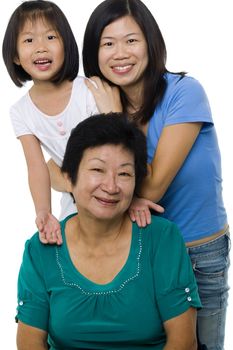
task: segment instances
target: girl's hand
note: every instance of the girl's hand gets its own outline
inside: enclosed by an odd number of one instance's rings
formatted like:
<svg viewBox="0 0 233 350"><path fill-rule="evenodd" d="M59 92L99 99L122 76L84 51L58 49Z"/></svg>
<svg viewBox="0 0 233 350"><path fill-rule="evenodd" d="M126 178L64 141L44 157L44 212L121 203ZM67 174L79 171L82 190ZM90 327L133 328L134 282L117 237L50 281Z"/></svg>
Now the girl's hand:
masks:
<svg viewBox="0 0 233 350"><path fill-rule="evenodd" d="M36 223L39 233L39 237L41 242L45 244L54 244L61 245L62 243L62 237L61 233L60 224L59 222L51 213L47 212L39 212L36 219Z"/></svg>
<svg viewBox="0 0 233 350"><path fill-rule="evenodd" d="M149 200L142 198L134 197L131 203L129 210L129 215L132 221L136 221L137 225L140 227L145 227L146 225L151 223L151 216L150 209L152 209L160 213L164 213L164 208L157 204Z"/></svg>
<svg viewBox="0 0 233 350"><path fill-rule="evenodd" d="M122 107L119 88L115 86L111 86L106 82L102 80L98 77L95 76L85 80L85 82L88 88L89 88L93 95L98 109L100 113L118 112L122 112Z"/></svg>

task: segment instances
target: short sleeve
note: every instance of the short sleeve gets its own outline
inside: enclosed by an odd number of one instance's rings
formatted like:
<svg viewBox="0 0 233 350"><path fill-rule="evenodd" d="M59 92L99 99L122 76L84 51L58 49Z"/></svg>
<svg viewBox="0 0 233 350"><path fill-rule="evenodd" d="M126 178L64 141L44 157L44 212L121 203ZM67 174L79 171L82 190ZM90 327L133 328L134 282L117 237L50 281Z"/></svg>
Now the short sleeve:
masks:
<svg viewBox="0 0 233 350"><path fill-rule="evenodd" d="M165 125L170 125L180 123L190 122L194 122L213 123L212 118L211 111L208 99L206 94L201 84L195 79L191 77L185 76L186 77L180 78L169 85L168 90L165 107L165 116L166 118Z"/></svg>
<svg viewBox="0 0 233 350"><path fill-rule="evenodd" d="M20 269L18 279L18 305L17 310L16 321L20 320L21 321L26 324L46 331L48 330L49 310L49 297L46 291L45 283L43 279L41 266L40 261L40 256L36 248L36 244L41 244L34 239L34 241L30 240L26 242L23 256L23 260Z"/></svg>
<svg viewBox="0 0 233 350"><path fill-rule="evenodd" d="M175 224L168 222L163 232L162 232L156 252L154 265L155 287L158 306L163 322L179 315L186 311L191 307L200 308L201 304L197 286L190 259L187 253L183 239L178 229Z"/></svg>
<svg viewBox="0 0 233 350"><path fill-rule="evenodd" d="M16 107L15 105L10 107L10 115L11 121L16 138L24 135L31 135L32 133L32 132L24 121L20 112Z"/></svg>

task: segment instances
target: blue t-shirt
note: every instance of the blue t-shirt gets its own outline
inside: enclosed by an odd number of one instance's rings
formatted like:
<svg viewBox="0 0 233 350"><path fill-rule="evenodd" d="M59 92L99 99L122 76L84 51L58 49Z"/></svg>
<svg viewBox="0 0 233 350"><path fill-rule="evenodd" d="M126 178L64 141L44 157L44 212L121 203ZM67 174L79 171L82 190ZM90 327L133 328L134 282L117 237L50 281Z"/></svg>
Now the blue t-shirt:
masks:
<svg viewBox="0 0 233 350"><path fill-rule="evenodd" d="M182 232L185 242L189 242L206 237L222 229L227 221L227 217L223 202L222 191L221 158L216 134L207 97L203 88L198 81L191 77L186 76L182 78L179 75L168 73L165 76L167 83L167 88L163 100L156 109L149 123L147 135L148 158L148 162L151 163L163 128L167 126L181 123L196 122L202 122L203 126L190 152L181 168L173 180L165 194L159 203L166 209L162 216L176 223Z"/></svg>
<svg viewBox="0 0 233 350"><path fill-rule="evenodd" d="M18 312L16 318L24 323L48 332L51 350L100 349L104 350L119 349L125 350L132 349L151 349L162 350L166 342L166 338L163 323L168 320L181 314L191 307L197 308L201 307L197 286L190 259L187 253L183 239L176 225L162 218L152 216L152 223L145 228L139 228L136 224L132 224L132 235L130 251L126 263L112 281L106 284L97 284L88 279L77 270L70 257L65 235L65 227L69 217L61 223L63 242L61 246L42 244L39 240L38 233L27 241L18 280Z"/></svg>

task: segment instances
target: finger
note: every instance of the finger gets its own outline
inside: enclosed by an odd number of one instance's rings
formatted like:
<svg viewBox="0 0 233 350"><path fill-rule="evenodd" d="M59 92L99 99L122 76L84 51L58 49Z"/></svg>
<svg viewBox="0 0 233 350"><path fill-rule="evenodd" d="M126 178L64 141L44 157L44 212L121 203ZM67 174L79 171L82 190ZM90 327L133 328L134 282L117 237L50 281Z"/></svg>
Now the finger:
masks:
<svg viewBox="0 0 233 350"><path fill-rule="evenodd" d="M48 240L46 238L44 233L39 231L39 238L42 243L47 244L48 242Z"/></svg>
<svg viewBox="0 0 233 350"><path fill-rule="evenodd" d="M62 236L60 231L59 229L56 233L57 241L55 242L59 245L61 245L63 243Z"/></svg>
<svg viewBox="0 0 233 350"><path fill-rule="evenodd" d="M147 226L147 219L146 212L144 210L140 210L142 211L139 211L139 215L141 224L141 227L143 227Z"/></svg>
<svg viewBox="0 0 233 350"><path fill-rule="evenodd" d="M136 218L136 222L139 227L143 227L142 224L141 219L139 215L137 215Z"/></svg>
<svg viewBox="0 0 233 350"><path fill-rule="evenodd" d="M150 210L146 210L144 211L145 217L146 225L151 224L151 214Z"/></svg>
<svg viewBox="0 0 233 350"><path fill-rule="evenodd" d="M90 78L86 78L88 79L86 80L90 82L90 84L94 85L96 89L100 89L103 88L104 81L98 77L96 76L94 76Z"/></svg>
<svg viewBox="0 0 233 350"><path fill-rule="evenodd" d="M128 210L131 221L135 222L136 220L135 213L134 215L134 210L129 210L129 212Z"/></svg>
<svg viewBox="0 0 233 350"><path fill-rule="evenodd" d="M140 211L135 211L134 214L135 212L135 216L136 222L139 227L143 227L141 219L141 216Z"/></svg>
<svg viewBox="0 0 233 350"><path fill-rule="evenodd" d="M163 213L164 212L164 208L158 204L151 201L147 201L149 202L147 203L149 208L154 210L160 213Z"/></svg>
<svg viewBox="0 0 233 350"><path fill-rule="evenodd" d="M114 91L112 86L109 85L106 81L102 81L102 85L105 90L109 92L113 93L113 91Z"/></svg>
<svg viewBox="0 0 233 350"><path fill-rule="evenodd" d="M46 232L46 239L47 239L49 244L54 244L56 241L56 236L54 232Z"/></svg>

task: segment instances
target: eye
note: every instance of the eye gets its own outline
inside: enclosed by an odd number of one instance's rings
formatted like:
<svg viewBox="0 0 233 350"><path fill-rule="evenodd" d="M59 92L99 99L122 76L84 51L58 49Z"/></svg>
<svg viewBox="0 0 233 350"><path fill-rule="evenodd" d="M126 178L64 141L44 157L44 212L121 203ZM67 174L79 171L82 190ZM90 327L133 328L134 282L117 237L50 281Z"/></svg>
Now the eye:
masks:
<svg viewBox="0 0 233 350"><path fill-rule="evenodd" d="M51 40L56 39L56 36L54 35L49 35L48 38L48 40Z"/></svg>
<svg viewBox="0 0 233 350"><path fill-rule="evenodd" d="M105 46L109 47L113 46L113 43L111 42L107 42L102 45Z"/></svg>
<svg viewBox="0 0 233 350"><path fill-rule="evenodd" d="M137 42L137 40L132 38L128 40L128 43L132 43Z"/></svg>
<svg viewBox="0 0 233 350"><path fill-rule="evenodd" d="M33 39L32 41L32 38L28 38L23 41L26 43L32 43Z"/></svg>
<svg viewBox="0 0 233 350"><path fill-rule="evenodd" d="M119 176L123 177L127 177L125 178L130 177L134 176L133 175L132 173L125 171L122 172L121 173L120 171Z"/></svg>
<svg viewBox="0 0 233 350"><path fill-rule="evenodd" d="M103 172L103 169L96 167L89 170L92 170L90 171L101 173Z"/></svg>

